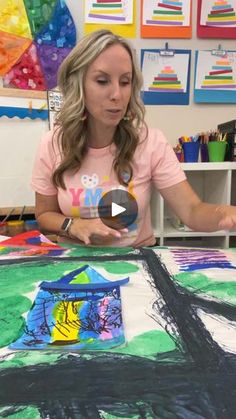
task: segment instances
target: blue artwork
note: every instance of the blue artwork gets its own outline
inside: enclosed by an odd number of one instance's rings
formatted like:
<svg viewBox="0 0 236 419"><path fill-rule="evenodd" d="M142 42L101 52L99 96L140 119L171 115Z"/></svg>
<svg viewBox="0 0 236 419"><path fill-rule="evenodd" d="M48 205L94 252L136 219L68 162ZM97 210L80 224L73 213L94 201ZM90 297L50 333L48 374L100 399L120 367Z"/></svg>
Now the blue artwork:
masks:
<svg viewBox="0 0 236 419"><path fill-rule="evenodd" d="M236 57L236 51L225 51L217 50L195 51L195 76L194 99L195 103L236 103L236 67L235 63Z"/></svg>
<svg viewBox="0 0 236 419"><path fill-rule="evenodd" d="M190 72L191 52L190 50L174 50L146 49L141 51L141 64L144 81L144 88L142 94L142 99L146 105L156 105L161 104L166 105L170 104L177 105L189 105Z"/></svg>
<svg viewBox="0 0 236 419"><path fill-rule="evenodd" d="M60 349L106 349L121 345L125 342L122 318L120 291L120 286L128 283L129 279L127 278L121 280L109 281L88 265L84 265L78 269L73 271L59 279L58 281L50 282L45 281L40 284L40 289L36 297L33 305L28 314L23 334L18 340L9 346L14 349L40 349L60 347Z"/></svg>

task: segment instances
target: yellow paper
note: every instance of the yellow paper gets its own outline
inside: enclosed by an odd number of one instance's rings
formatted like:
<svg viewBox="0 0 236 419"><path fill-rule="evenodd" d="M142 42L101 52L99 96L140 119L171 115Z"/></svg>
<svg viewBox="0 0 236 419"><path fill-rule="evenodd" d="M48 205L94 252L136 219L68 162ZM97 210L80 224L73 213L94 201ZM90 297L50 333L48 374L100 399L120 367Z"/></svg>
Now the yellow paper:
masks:
<svg viewBox="0 0 236 419"><path fill-rule="evenodd" d="M0 0L0 31L2 31L16 35L21 36L25 38L32 39L32 36L23 0Z"/></svg>
<svg viewBox="0 0 236 419"><path fill-rule="evenodd" d="M85 34L87 34L95 31L101 29L106 29L111 31L117 35L124 36L122 37L129 38L135 38L136 36L136 0L134 0L133 7L133 23L131 24L101 24L93 24L89 23L89 24L84 23L84 30Z"/></svg>

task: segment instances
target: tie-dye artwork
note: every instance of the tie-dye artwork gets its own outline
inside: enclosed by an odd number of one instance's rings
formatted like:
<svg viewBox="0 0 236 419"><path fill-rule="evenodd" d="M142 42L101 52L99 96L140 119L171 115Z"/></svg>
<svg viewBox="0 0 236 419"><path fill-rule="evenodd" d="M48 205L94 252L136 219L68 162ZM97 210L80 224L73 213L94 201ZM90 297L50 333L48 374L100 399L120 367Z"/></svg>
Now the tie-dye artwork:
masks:
<svg viewBox="0 0 236 419"><path fill-rule="evenodd" d="M234 419L236 409L236 249L160 248L106 248L71 246L60 256L41 255L33 256L11 255L12 249L5 246L0 262L0 416L6 418L66 418L137 419L141 418L172 419ZM128 277L130 281L122 286L121 279Z"/></svg>
<svg viewBox="0 0 236 419"><path fill-rule="evenodd" d="M53 282L42 282L39 287L40 289L36 297L32 307L27 317L23 335L17 341L9 346L13 349L46 349L55 347L59 347L63 349L107 349L124 343L125 341L122 318L120 291L120 286L128 282L128 278L114 282L106 280L96 271L87 265L85 265L80 268L71 272L57 281Z"/></svg>
<svg viewBox="0 0 236 419"><path fill-rule="evenodd" d="M67 253L67 249L65 248L41 246L25 246L27 247L22 246L16 247L18 246L10 246L2 245L0 242L0 260L3 259L3 260L7 259L16 258L33 257L50 256L48 257L62 256Z"/></svg>
<svg viewBox="0 0 236 419"><path fill-rule="evenodd" d="M38 230L30 230L32 231L25 232L1 241L0 246L0 259L7 257L17 257L40 256L60 256L66 253L66 249L56 244L51 241Z"/></svg>
<svg viewBox="0 0 236 419"><path fill-rule="evenodd" d="M1 0L0 5L0 74L3 78L3 83L5 87L12 87L20 89L33 90L39 90L43 91L54 88L57 84L57 72L61 63L75 45L76 41L76 29L70 12L64 0Z"/></svg>
<svg viewBox="0 0 236 419"><path fill-rule="evenodd" d="M38 230L31 230L11 237L1 241L1 245L12 246L22 246L26 247L30 246L37 246L45 248L60 249L62 247L58 245L50 240Z"/></svg>

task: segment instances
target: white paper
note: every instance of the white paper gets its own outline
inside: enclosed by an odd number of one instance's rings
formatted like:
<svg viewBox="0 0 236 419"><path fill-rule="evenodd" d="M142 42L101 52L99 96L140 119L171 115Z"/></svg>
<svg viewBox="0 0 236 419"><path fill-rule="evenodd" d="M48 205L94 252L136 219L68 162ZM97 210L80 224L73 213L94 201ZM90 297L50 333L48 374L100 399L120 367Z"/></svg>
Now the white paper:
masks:
<svg viewBox="0 0 236 419"><path fill-rule="evenodd" d="M227 28L228 27L233 28L231 27L236 27L236 0L232 0L228 1L226 6L217 6L215 1L203 0L202 1L202 6L201 11L200 24L204 26L217 27L223 27ZM220 18L215 17L217 13L212 13L220 10L220 7L223 7L223 11L224 17ZM234 16L227 16L227 13L234 13ZM225 11L228 9L234 9L227 12ZM208 14L212 16L212 18L209 18Z"/></svg>
<svg viewBox="0 0 236 419"><path fill-rule="evenodd" d="M218 82L220 83L215 85L215 88L211 87L212 90L229 90L236 91L236 56L236 52L228 52L226 57L222 57L214 56L211 51L198 51L198 57L196 73L195 89L200 89L205 90L203 82L207 79L204 78L209 75L209 73L213 71L217 71L217 68L213 68L219 66L219 61L223 62L230 63L230 68L232 68L232 73L226 73L226 75L230 75L233 79L228 86L226 83L223 87L219 87L225 82ZM235 87L229 87L233 84Z"/></svg>
<svg viewBox="0 0 236 419"><path fill-rule="evenodd" d="M171 67L177 75L177 79L181 82L181 86L184 93L187 91L187 83L189 60L189 54L176 54L173 56L161 56L159 52L152 52L146 51L144 54L143 66L142 69L144 80L144 91L149 91L149 87L151 86L153 82L155 77L167 66L171 66Z"/></svg>
<svg viewBox="0 0 236 419"><path fill-rule="evenodd" d="M133 0L121 0L120 7L109 8L105 3L99 3L102 4L102 7L98 7L98 3L97 0L85 0L85 23L102 24L133 24Z"/></svg>
<svg viewBox="0 0 236 419"><path fill-rule="evenodd" d="M49 90L48 93L48 100L49 118L49 126L51 130L53 127L53 125L57 115L61 108L62 104L62 94L58 91Z"/></svg>
<svg viewBox="0 0 236 419"><path fill-rule="evenodd" d="M154 16L153 12L154 10L163 11L167 11L165 12L167 13L162 15L164 20L163 25L164 26L171 26L171 23L167 23L164 23L166 19L170 22L169 16L172 16L166 12L175 11L169 8L160 6L161 2L159 3L155 0L144 0L143 3L143 25L152 25L152 23L148 23L148 21L153 20L153 16ZM182 22L182 25L176 27L190 26L190 9L191 1L189 0L183 0L179 3L181 4L181 8L182 14L178 16L182 16L184 19L179 21ZM172 25L174 25L175 19L175 15L172 15L173 22ZM161 15L156 15L159 16Z"/></svg>

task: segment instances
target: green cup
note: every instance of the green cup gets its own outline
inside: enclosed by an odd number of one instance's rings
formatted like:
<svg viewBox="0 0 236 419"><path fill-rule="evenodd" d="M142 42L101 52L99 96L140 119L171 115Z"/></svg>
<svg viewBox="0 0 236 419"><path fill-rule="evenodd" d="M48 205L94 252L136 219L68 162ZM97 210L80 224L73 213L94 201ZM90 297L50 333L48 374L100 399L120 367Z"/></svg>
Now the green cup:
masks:
<svg viewBox="0 0 236 419"><path fill-rule="evenodd" d="M211 141L208 143L208 147L209 161L212 162L220 162L224 161L226 150L226 148L228 144L226 141Z"/></svg>

